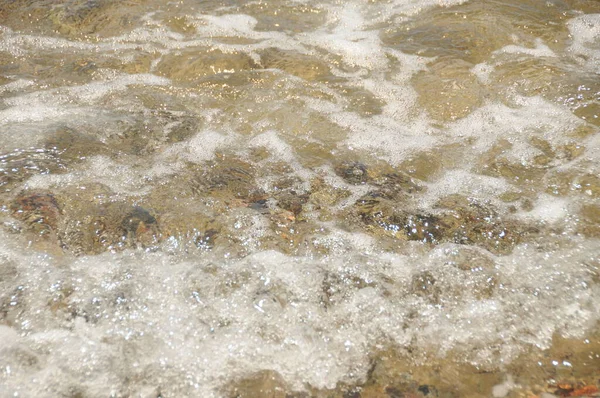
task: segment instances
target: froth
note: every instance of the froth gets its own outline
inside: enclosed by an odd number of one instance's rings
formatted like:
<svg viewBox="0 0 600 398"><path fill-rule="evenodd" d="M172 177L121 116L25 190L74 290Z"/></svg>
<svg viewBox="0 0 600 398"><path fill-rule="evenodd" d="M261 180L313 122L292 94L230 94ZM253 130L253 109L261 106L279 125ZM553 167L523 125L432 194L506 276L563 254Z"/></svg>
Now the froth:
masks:
<svg viewBox="0 0 600 398"><path fill-rule="evenodd" d="M511 107L497 103L490 103L478 109L468 116L456 122L449 126L449 134L456 137L475 137L477 141L473 148L482 151L489 149L496 142L501 139L509 140L512 144L526 141L528 136L523 133L536 133L553 143L562 143L566 141L566 134L575 127L584 123L564 108L556 105L540 97L523 97L514 95L514 107ZM530 117L535 113L535 118ZM515 158L521 158L517 154Z"/></svg>
<svg viewBox="0 0 600 398"><path fill-rule="evenodd" d="M518 54L525 54L537 57L557 57L556 53L551 50L548 46L544 44L542 40L538 38L535 42L535 48L529 48L521 46L514 45L510 45L506 46L501 49L496 51L495 53Z"/></svg>
<svg viewBox="0 0 600 398"><path fill-rule="evenodd" d="M149 74L129 75L121 75L115 74L111 76L106 76L105 80L93 82L84 85L53 89L43 90L11 97L3 100L8 107L0 111L0 123L6 124L49 121L55 123L62 119L73 118L74 116L98 113L87 106L98 104L97 102L110 94L127 90L130 85L165 85L169 83L168 79Z"/></svg>
<svg viewBox="0 0 600 398"><path fill-rule="evenodd" d="M587 65L592 70L597 70L597 66L600 61L600 14L590 14L580 16L569 21L567 25L573 38L573 41L570 47L571 52L583 63Z"/></svg>
<svg viewBox="0 0 600 398"><path fill-rule="evenodd" d="M441 353L463 348L472 362L482 365L509 360L520 354L522 343L548 347L555 331L577 337L598 318L594 306L598 292L585 286L589 277L582 259L598 244L584 241L577 246L556 252L550 257L527 246L518 247L511 256L492 258L486 253L469 252L469 256L484 256L486 267L466 271L453 265L470 249L459 245L443 245L428 253L408 256L387 255L379 258L360 254L367 248L362 245L330 259L316 260L289 257L273 251L259 252L241 260L225 261L208 256L185 260L158 254L125 252L121 255L87 256L60 268L52 258L36 259L31 254L19 259L18 283L25 288L14 308L39 307L36 317L22 316L19 336L3 327L5 359L27 350L34 359L53 365L46 367L15 367L7 385L26 394L50 386L69 388L70 383L56 384L52 379L77 380L87 372L94 372L94 378L85 378L90 392L108 384L119 392L126 380L141 380L128 386L137 393L148 387L145 380L152 380L166 392L215 396L224 380L257 368L268 368L277 371L297 390L306 382L318 388L332 388L340 380L363 377L369 368L367 352L382 340L419 350L435 348ZM425 272L440 290L423 293L410 290ZM64 299L76 318L68 321L67 315L38 303ZM471 296L492 277L498 286L491 295L479 299ZM4 256L15 260L16 253L3 248ZM500 342L504 348L498 352L491 347ZM67 288L71 292L66 299L60 295ZM21 383L34 377L39 383ZM63 323L73 326L67 330L61 327ZM324 298L323 288L332 293ZM69 366L57 366L63 360Z"/></svg>

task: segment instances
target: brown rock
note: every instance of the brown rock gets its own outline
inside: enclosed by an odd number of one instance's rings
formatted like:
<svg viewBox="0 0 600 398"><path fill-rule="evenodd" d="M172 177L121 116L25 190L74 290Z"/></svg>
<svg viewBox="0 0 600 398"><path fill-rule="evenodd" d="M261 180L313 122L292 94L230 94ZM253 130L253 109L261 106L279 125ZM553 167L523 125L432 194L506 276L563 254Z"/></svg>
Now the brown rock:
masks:
<svg viewBox="0 0 600 398"><path fill-rule="evenodd" d="M43 234L47 233L51 230L56 230L61 212L59 205L55 197L51 193L29 192L21 192L11 204L11 209L13 217L25 223L26 227L31 230Z"/></svg>

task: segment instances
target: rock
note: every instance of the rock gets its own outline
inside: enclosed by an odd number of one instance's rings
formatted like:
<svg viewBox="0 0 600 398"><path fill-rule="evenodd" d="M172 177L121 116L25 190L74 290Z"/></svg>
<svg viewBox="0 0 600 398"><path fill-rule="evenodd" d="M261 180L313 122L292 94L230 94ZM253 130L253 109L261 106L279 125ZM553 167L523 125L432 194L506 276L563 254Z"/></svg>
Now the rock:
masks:
<svg viewBox="0 0 600 398"><path fill-rule="evenodd" d="M207 249L212 249L214 246L216 238L219 233L219 231L215 229L209 229L204 232L199 233L199 235L195 238L194 242L198 248Z"/></svg>
<svg viewBox="0 0 600 398"><path fill-rule="evenodd" d="M303 206L307 202L309 198L309 194L304 194L298 195L295 191L291 190L289 192L285 192L277 196L277 205L281 208L288 211L292 212L296 217L302 212Z"/></svg>
<svg viewBox="0 0 600 398"><path fill-rule="evenodd" d="M431 243L439 243L444 237L445 233L448 228L438 217L429 215L423 215L417 214L417 215L409 215L405 222L404 227L407 236L409 240L414 240Z"/></svg>
<svg viewBox="0 0 600 398"><path fill-rule="evenodd" d="M367 183L369 179L368 171L366 165L359 162L351 161L344 161L335 166L334 169L336 174L341 177L347 182L351 184L358 185Z"/></svg>
<svg viewBox="0 0 600 398"><path fill-rule="evenodd" d="M413 193L422 191L422 188L412 180L410 176L402 172L396 171L391 171L377 176L373 178L372 184L378 187L381 192L390 197L396 197L402 193Z"/></svg>
<svg viewBox="0 0 600 398"><path fill-rule="evenodd" d="M336 83L335 81L330 83L330 87L337 90L346 99L347 103L344 107L344 110L355 113L366 118L376 115L380 115L382 113L386 103L383 99L368 89L361 87L351 86L343 81Z"/></svg>
<svg viewBox="0 0 600 398"><path fill-rule="evenodd" d="M126 240L132 245L140 244L144 247L148 247L153 244L156 244L160 235L156 218L150 214L147 210L139 206L135 206L129 213L127 213L120 223L125 232Z"/></svg>
<svg viewBox="0 0 600 398"><path fill-rule="evenodd" d="M507 254L511 252L513 247L529 235L536 235L537 228L523 225L516 221L503 219L499 214L488 205L484 205L460 195L451 195L442 199L437 203L436 207L445 209L440 217L442 223L446 226L445 239L458 244L473 244L484 248L495 254Z"/></svg>
<svg viewBox="0 0 600 398"><path fill-rule="evenodd" d="M345 189L334 187L326 183L324 179L320 177L317 177L311 180L310 198L311 203L320 208L327 208L336 204L342 200L350 196L351 192Z"/></svg>
<svg viewBox="0 0 600 398"><path fill-rule="evenodd" d="M484 270L488 271L493 270L495 263L491 256L480 249L471 248L467 246L457 246L447 254L448 262L447 260L446 265L450 265L464 271L473 271Z"/></svg>
<svg viewBox="0 0 600 398"><path fill-rule="evenodd" d="M62 195L64 206L63 210L64 216L58 227L58 236L63 249L77 255L96 254L106 251L118 251L130 247L138 247L146 249L155 248L162 238L156 217L143 207L122 201L110 201L110 193L98 186L91 186L79 193L74 193L67 189Z"/></svg>
<svg viewBox="0 0 600 398"><path fill-rule="evenodd" d="M263 370L234 382L225 388L226 396L230 398L256 398L260 397L269 398L286 398L289 396L285 393L288 389L283 379L277 372L269 370Z"/></svg>
<svg viewBox="0 0 600 398"><path fill-rule="evenodd" d="M226 53L221 51L208 48L199 48L197 49L187 49L179 54L167 55L163 57L157 68L158 73L175 81L182 82L193 82L198 81L207 76L219 74L228 74L255 69L259 67L250 56L240 52Z"/></svg>
<svg viewBox="0 0 600 398"><path fill-rule="evenodd" d="M21 192L13 201L10 206L13 217L23 222L28 230L33 231L42 235L48 234L51 231L56 231L61 214L61 210L57 201L54 195L50 193L38 192Z"/></svg>
<svg viewBox="0 0 600 398"><path fill-rule="evenodd" d="M582 206L580 212L579 223L577 228L578 232L582 233L585 237L600 237L600 205L596 204L589 204Z"/></svg>
<svg viewBox="0 0 600 398"><path fill-rule="evenodd" d="M267 69L278 69L306 80L311 81L324 78L330 74L329 67L321 59L291 51L282 50L274 48L270 48L260 54L262 66Z"/></svg>
<svg viewBox="0 0 600 398"><path fill-rule="evenodd" d="M496 254L507 254L511 252L513 247L524 239L536 235L538 231L537 227L528 226L513 220L505 219L489 206L480 204L459 195L454 195L444 198L437 203L434 215L409 208L405 209L399 208L396 201L388 199L385 195L377 191L373 191L362 197L344 213L345 222L350 227L362 224L367 231L376 235L388 235L397 239L417 241L433 244L448 242L480 246Z"/></svg>
<svg viewBox="0 0 600 398"><path fill-rule="evenodd" d="M208 193L212 196L224 199L231 198L246 200L250 203L263 198L255 198L261 194L256 188L255 173L254 167L250 164L241 160L228 157L217 161L209 162L197 173L192 178L191 185L192 191L196 194L204 194Z"/></svg>
<svg viewBox="0 0 600 398"><path fill-rule="evenodd" d="M401 228L402 220L396 216L396 212L392 202L389 201L378 192L372 191L357 200L354 205L353 209L365 224L374 225L382 225L382 223L388 225L397 225L399 230Z"/></svg>
<svg viewBox="0 0 600 398"><path fill-rule="evenodd" d="M452 121L466 116L482 105L486 91L477 78L471 71L474 65L468 62L456 59L442 58L429 65L429 70L417 73L412 79L412 83L419 96L418 103L432 118L442 121Z"/></svg>

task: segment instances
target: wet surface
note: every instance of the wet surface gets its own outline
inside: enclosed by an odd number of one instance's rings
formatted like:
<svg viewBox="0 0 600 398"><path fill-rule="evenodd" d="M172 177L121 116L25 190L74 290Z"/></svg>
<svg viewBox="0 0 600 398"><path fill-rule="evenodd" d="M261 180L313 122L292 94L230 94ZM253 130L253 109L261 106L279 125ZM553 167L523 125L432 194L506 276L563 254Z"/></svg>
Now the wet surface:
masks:
<svg viewBox="0 0 600 398"><path fill-rule="evenodd" d="M600 3L591 0L539 1L392 1L388 2L278 1L63 1L0 1L0 341L0 391L8 396L140 397L536 397L599 396L600 172L599 168L600 84Z"/></svg>

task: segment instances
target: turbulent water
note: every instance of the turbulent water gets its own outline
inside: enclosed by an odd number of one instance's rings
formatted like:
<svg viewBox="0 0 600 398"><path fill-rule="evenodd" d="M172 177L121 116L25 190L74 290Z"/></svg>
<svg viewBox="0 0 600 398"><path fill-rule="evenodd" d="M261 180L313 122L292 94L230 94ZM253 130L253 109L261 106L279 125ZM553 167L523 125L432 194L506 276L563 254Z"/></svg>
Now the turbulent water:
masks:
<svg viewBox="0 0 600 398"><path fill-rule="evenodd" d="M517 397L596 396L600 373L600 6L598 0L256 0L185 0L168 2L155 0L0 0L0 397Z"/></svg>

